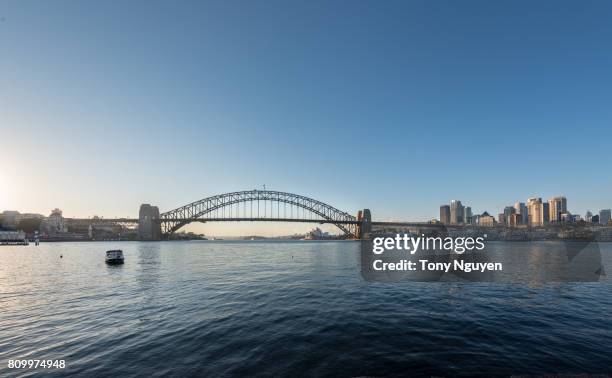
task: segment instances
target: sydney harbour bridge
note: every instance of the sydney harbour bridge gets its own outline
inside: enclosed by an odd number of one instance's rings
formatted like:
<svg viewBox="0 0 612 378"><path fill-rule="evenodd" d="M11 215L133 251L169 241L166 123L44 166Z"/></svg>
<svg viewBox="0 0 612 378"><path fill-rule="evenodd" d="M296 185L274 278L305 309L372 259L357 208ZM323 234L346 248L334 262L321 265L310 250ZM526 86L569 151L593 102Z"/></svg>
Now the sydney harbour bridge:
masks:
<svg viewBox="0 0 612 378"><path fill-rule="evenodd" d="M409 222L373 222L370 209L361 209L354 216L318 200L301 195L278 191L256 190L232 192L208 197L165 212L160 213L158 208L149 204L141 204L139 218L127 218L105 219L106 222L123 223L137 223L139 238L143 240L161 240L170 238L172 234L184 226L193 222L205 223L210 222L264 221L281 222L293 222L331 224L340 229L346 238L359 239L371 231L372 227L376 225L417 226L425 226L427 223Z"/></svg>

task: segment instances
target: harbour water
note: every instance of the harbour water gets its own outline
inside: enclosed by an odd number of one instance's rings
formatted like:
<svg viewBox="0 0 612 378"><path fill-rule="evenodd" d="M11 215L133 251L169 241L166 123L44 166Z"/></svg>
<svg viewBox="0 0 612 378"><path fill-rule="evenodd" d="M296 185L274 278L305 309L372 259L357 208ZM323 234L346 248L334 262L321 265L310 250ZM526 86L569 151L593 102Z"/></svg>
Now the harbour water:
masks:
<svg viewBox="0 0 612 378"><path fill-rule="evenodd" d="M542 283L526 280L522 283L430 282L381 283L364 281L360 275L358 242L201 241L197 242L126 242L48 243L37 246L0 246L0 376L181 376L221 377L226 376L455 376L508 376L513 374L612 373L612 278L605 276L597 283ZM65 359L66 369L7 369L8 359ZM498 242L496 248L510 254L518 249L533 248L535 254L556 242L528 243ZM120 266L105 266L103 253L109 249L123 249L126 263ZM599 244L605 267L612 267L612 243Z"/></svg>

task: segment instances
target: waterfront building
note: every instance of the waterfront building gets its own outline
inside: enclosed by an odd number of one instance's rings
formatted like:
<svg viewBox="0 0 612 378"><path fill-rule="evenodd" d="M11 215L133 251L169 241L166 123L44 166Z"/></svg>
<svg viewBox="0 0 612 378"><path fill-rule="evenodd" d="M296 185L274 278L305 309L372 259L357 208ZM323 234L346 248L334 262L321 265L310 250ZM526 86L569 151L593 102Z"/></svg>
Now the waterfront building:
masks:
<svg viewBox="0 0 612 378"><path fill-rule="evenodd" d="M22 231L0 231L0 245L7 244L27 244L26 234Z"/></svg>
<svg viewBox="0 0 612 378"><path fill-rule="evenodd" d="M94 223L88 225L87 234L89 239L96 240L117 240L121 238L124 231L124 227L122 225L110 223L102 223ZM71 229L72 233L74 231Z"/></svg>
<svg viewBox="0 0 612 378"><path fill-rule="evenodd" d="M2 222L1 226L4 228L9 229L13 229L16 227L17 223L17 218L20 212L16 211L3 211L2 216Z"/></svg>
<svg viewBox="0 0 612 378"><path fill-rule="evenodd" d="M307 233L304 238L306 240L316 240L327 239L331 238L331 235L327 232L323 232L320 228L316 227L316 228Z"/></svg>
<svg viewBox="0 0 612 378"><path fill-rule="evenodd" d="M547 223L549 218L549 208L548 203L543 203L541 198L537 197L529 198L527 202L528 214L528 224L531 226L541 226Z"/></svg>
<svg viewBox="0 0 612 378"><path fill-rule="evenodd" d="M506 225L509 225L510 219L511 216L516 213L516 209L512 206L506 206L504 209L504 220Z"/></svg>
<svg viewBox="0 0 612 378"><path fill-rule="evenodd" d="M473 214L471 218L471 224L476 225L478 225L480 220L480 215L478 214Z"/></svg>
<svg viewBox="0 0 612 378"><path fill-rule="evenodd" d="M513 213L509 215L509 218L507 218L507 225L510 227L516 227L520 225L522 221L522 219L521 214Z"/></svg>
<svg viewBox="0 0 612 378"><path fill-rule="evenodd" d="M479 226L487 227L491 227L495 226L495 219L494 217L490 215L485 211L479 217Z"/></svg>
<svg viewBox="0 0 612 378"><path fill-rule="evenodd" d="M470 206L466 206L468 207L465 207L464 216L464 220L466 224L472 224L472 219L473 215L472 214L472 210Z"/></svg>
<svg viewBox="0 0 612 378"><path fill-rule="evenodd" d="M460 200L452 200L450 206L450 218L451 224L460 224L464 223L464 207L461 202Z"/></svg>
<svg viewBox="0 0 612 378"><path fill-rule="evenodd" d="M604 209L599 211L599 224L605 225L609 224L608 223L611 219L611 210L609 209Z"/></svg>
<svg viewBox="0 0 612 378"><path fill-rule="evenodd" d="M14 211L6 210L1 213L0 216L1 221L0 226L6 229L17 229L22 221L27 220L33 219L40 220L45 218L42 214L24 213L23 214L18 211Z"/></svg>
<svg viewBox="0 0 612 378"><path fill-rule="evenodd" d="M591 219L592 223L596 224L599 223L599 215L596 214L591 217Z"/></svg>
<svg viewBox="0 0 612 378"><path fill-rule="evenodd" d="M450 215L451 217L450 210L450 206L448 205L444 205L440 206L440 222L445 225L450 224Z"/></svg>
<svg viewBox="0 0 612 378"><path fill-rule="evenodd" d="M587 211L585 215L585 221L589 223L592 222L592 218L593 214L592 215L591 211Z"/></svg>
<svg viewBox="0 0 612 378"><path fill-rule="evenodd" d="M561 221L561 214L567 212L567 200L565 196L560 196L551 198L548 202L549 210L549 222L557 222Z"/></svg>
<svg viewBox="0 0 612 378"><path fill-rule="evenodd" d="M542 205L542 209L543 213L542 216L543 220L543 224L546 224L550 222L550 207L548 202L543 202Z"/></svg>
<svg viewBox="0 0 612 378"><path fill-rule="evenodd" d="M567 212L562 212L559 216L560 219L558 220L561 222L573 222L573 218L572 214L566 211Z"/></svg>
<svg viewBox="0 0 612 378"><path fill-rule="evenodd" d="M527 206L522 202L516 202L514 206L516 213L521 215L521 224L527 224L529 223L528 212Z"/></svg>
<svg viewBox="0 0 612 378"><path fill-rule="evenodd" d="M33 233L34 231L39 229L41 222L45 217L44 215L32 213L20 213L17 211L4 211L0 216L1 221L0 224L0 229L13 230L21 230L27 233Z"/></svg>
<svg viewBox="0 0 612 378"><path fill-rule="evenodd" d="M46 218L41 222L40 227L40 231L44 234L49 236L53 236L61 234L66 234L68 231L68 229L61 210L57 208L51 211L50 216Z"/></svg>
<svg viewBox="0 0 612 378"><path fill-rule="evenodd" d="M504 213L499 213L498 216L498 223L501 225L505 225L506 223L506 219Z"/></svg>
<svg viewBox="0 0 612 378"><path fill-rule="evenodd" d="M24 214L19 214L19 216L17 217L18 225L21 221L28 220L33 220L31 219L40 220L47 218L44 215L35 213L22 213Z"/></svg>

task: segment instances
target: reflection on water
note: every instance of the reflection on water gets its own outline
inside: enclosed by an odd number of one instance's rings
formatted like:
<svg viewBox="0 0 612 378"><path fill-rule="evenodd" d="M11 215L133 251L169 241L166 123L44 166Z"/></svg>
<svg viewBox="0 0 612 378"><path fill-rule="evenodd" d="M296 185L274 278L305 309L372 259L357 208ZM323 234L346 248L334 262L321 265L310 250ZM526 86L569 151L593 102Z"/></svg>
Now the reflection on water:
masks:
<svg viewBox="0 0 612 378"><path fill-rule="evenodd" d="M372 283L362 280L360 273L359 243L348 242L205 242L121 243L58 243L0 248L0 376L22 375L5 368L7 358L66 359L69 368L55 375L114 376L118 375L161 376L171 373L177 376L291 376L480 375L504 375L530 373L609 373L612 350L612 285L608 276L601 276L599 282L549 283L552 274L574 274L567 268L593 246L563 245L556 242L526 243L488 242L489 258L517 268L511 283L439 282ZM107 266L104 262L105 250L122 248L126 259L123 266ZM600 258L607 272L612 264L612 243L600 244Z"/></svg>
<svg viewBox="0 0 612 378"><path fill-rule="evenodd" d="M504 269L495 280L524 283L534 285L551 282L596 282L602 280L607 280L603 266L604 262L600 249L600 243L587 241L569 241L563 242L543 242L491 243L487 251L491 261L498 261L503 262ZM512 248L508 249L509 244Z"/></svg>
<svg viewBox="0 0 612 378"><path fill-rule="evenodd" d="M362 277L368 282L412 282L459 281L537 284L556 282L596 282L607 279L604 259L600 249L600 244L605 247L610 245L591 241L553 241L531 242L495 242L487 243L483 251L466 251L462 253L456 253L451 250L437 249L422 249L415 252L402 249L387 249L381 253L373 253L373 238L361 242L360 260ZM610 266L609 256L605 256Z"/></svg>

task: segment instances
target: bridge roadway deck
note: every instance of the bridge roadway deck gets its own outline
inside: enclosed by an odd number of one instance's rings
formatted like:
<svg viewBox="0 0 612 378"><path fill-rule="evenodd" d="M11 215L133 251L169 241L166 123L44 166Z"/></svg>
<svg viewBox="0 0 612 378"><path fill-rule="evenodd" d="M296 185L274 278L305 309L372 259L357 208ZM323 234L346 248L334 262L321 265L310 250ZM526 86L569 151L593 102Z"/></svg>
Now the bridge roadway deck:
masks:
<svg viewBox="0 0 612 378"><path fill-rule="evenodd" d="M162 222L199 222L203 223L210 222L236 222L247 221L290 222L310 223L329 224L360 224L361 222L356 220L352 221L312 219L277 218L212 218L190 219L179 218L173 219L161 219ZM371 221L372 226L378 226L421 227L441 227L445 225L425 222L413 222L391 221ZM65 218L69 221L100 223L138 223L138 218L102 218L98 219L84 218ZM455 227L461 225L452 225Z"/></svg>

